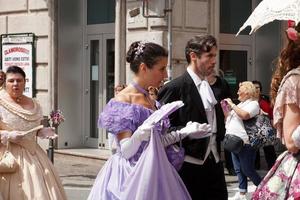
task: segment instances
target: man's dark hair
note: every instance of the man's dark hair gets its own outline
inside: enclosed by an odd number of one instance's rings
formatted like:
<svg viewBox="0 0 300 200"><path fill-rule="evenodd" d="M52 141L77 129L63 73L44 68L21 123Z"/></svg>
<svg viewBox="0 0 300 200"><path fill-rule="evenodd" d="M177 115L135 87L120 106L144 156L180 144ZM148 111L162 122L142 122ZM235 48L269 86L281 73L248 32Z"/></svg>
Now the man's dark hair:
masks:
<svg viewBox="0 0 300 200"><path fill-rule="evenodd" d="M190 53L192 52L196 53L199 58L203 53L210 52L213 47L217 47L217 42L215 37L211 35L198 35L196 36L195 36L187 42L187 44L185 50L185 55L188 63L189 65L191 61L190 57Z"/></svg>
<svg viewBox="0 0 300 200"><path fill-rule="evenodd" d="M260 93L262 90L262 86L261 82L257 80L253 80L252 83L255 84L259 85L260 89Z"/></svg>
<svg viewBox="0 0 300 200"><path fill-rule="evenodd" d="M261 93L260 95L260 99L262 99L268 102L270 102L270 97ZM257 80L253 80L252 83L255 84L259 85L260 89L260 92L262 92L262 86L261 82Z"/></svg>

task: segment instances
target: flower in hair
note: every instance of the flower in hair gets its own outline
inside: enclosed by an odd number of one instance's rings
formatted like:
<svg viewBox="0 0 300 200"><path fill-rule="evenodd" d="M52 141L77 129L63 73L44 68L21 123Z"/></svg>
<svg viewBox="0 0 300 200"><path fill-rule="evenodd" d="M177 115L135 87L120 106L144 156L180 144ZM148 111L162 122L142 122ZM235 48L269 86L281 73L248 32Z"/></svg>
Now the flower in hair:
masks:
<svg viewBox="0 0 300 200"><path fill-rule="evenodd" d="M143 52L145 47L145 43L143 42L139 42L138 46L135 48L136 52L135 53L136 56L140 56Z"/></svg>
<svg viewBox="0 0 300 200"><path fill-rule="evenodd" d="M298 38L299 34L296 29L291 27L286 30L288 38L293 41L296 41Z"/></svg>
<svg viewBox="0 0 300 200"><path fill-rule="evenodd" d="M293 27L297 26L296 25L295 21L291 20L288 20L288 28Z"/></svg>
<svg viewBox="0 0 300 200"><path fill-rule="evenodd" d="M293 41L296 41L298 39L299 35L298 31L295 29L296 24L295 21L291 20L288 20L288 29L286 30L288 38Z"/></svg>

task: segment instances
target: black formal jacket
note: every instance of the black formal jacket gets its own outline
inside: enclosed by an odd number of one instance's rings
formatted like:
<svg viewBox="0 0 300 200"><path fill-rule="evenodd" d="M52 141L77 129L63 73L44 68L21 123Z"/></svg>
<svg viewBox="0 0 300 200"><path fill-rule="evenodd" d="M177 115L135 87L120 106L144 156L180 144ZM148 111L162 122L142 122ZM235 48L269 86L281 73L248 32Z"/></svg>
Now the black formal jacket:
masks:
<svg viewBox="0 0 300 200"><path fill-rule="evenodd" d="M169 118L171 123L171 127L175 127L179 129L185 126L189 121L203 123L207 123L207 119L205 110L199 93L192 79L186 70L186 72L183 75L169 82L162 87L159 92L158 96L158 100L163 104L179 100L183 101L184 106L179 109L170 115ZM205 156L209 142L210 137L202 139L193 139L185 138L182 143L186 154L199 159L203 160Z"/></svg>
<svg viewBox="0 0 300 200"><path fill-rule="evenodd" d="M216 81L212 86L211 84L211 88L218 103L215 106L216 115L217 121L217 142L221 142L224 138L225 133L226 131L225 129L224 116L222 108L220 104L221 101L226 98L232 98L231 93L229 85L226 80L218 76L216 76Z"/></svg>

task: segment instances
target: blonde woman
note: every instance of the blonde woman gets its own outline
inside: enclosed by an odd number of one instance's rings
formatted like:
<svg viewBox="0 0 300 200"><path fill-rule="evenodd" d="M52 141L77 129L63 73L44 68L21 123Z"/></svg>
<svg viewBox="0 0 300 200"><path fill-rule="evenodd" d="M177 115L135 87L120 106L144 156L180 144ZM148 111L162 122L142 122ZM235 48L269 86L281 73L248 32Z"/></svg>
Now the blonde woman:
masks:
<svg viewBox="0 0 300 200"><path fill-rule="evenodd" d="M252 148L249 142L249 138L244 127L243 120L247 120L255 116L260 113L260 108L256 96L256 89L254 85L249 81L247 81L240 83L238 92L237 92L240 103L238 105L234 104L230 98L225 99L231 109L229 112L224 112L226 119L226 134L231 134L239 137L244 141L244 145L240 151L241 152L235 153L232 152L232 159L235 171L238 177L239 185L239 190L236 194L232 199L242 199L240 200L246 199L247 187L247 176L257 187L261 181L261 178L258 174L255 169L255 165L256 149Z"/></svg>

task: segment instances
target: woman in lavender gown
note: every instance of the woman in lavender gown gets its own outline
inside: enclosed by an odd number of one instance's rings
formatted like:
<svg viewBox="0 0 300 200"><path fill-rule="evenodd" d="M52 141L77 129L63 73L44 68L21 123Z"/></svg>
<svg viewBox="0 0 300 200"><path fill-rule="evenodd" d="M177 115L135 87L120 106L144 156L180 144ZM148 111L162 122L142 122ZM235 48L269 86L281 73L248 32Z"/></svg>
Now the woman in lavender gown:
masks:
<svg viewBox="0 0 300 200"><path fill-rule="evenodd" d="M210 126L206 124L201 124L194 122L189 122L186 127L176 131L168 132L169 125L169 121L166 117L154 125L145 123L144 122L154 111L160 107L156 101L149 97L148 91L144 88L154 87L158 87L167 76L166 69L168 55L166 50L159 45L153 43L133 42L127 53L127 59L134 74L133 82L120 92L114 99L110 100L99 117L99 126L106 129L116 137L117 145L117 151L106 163L100 171L95 181L94 185L88 198L90 200L106 200L110 199L115 200L123 199L138 200L154 200L165 199L180 200L191 199L186 189L175 168L179 168L184 156L182 150L176 151L173 144L179 141L185 137L198 138L210 132Z"/></svg>

